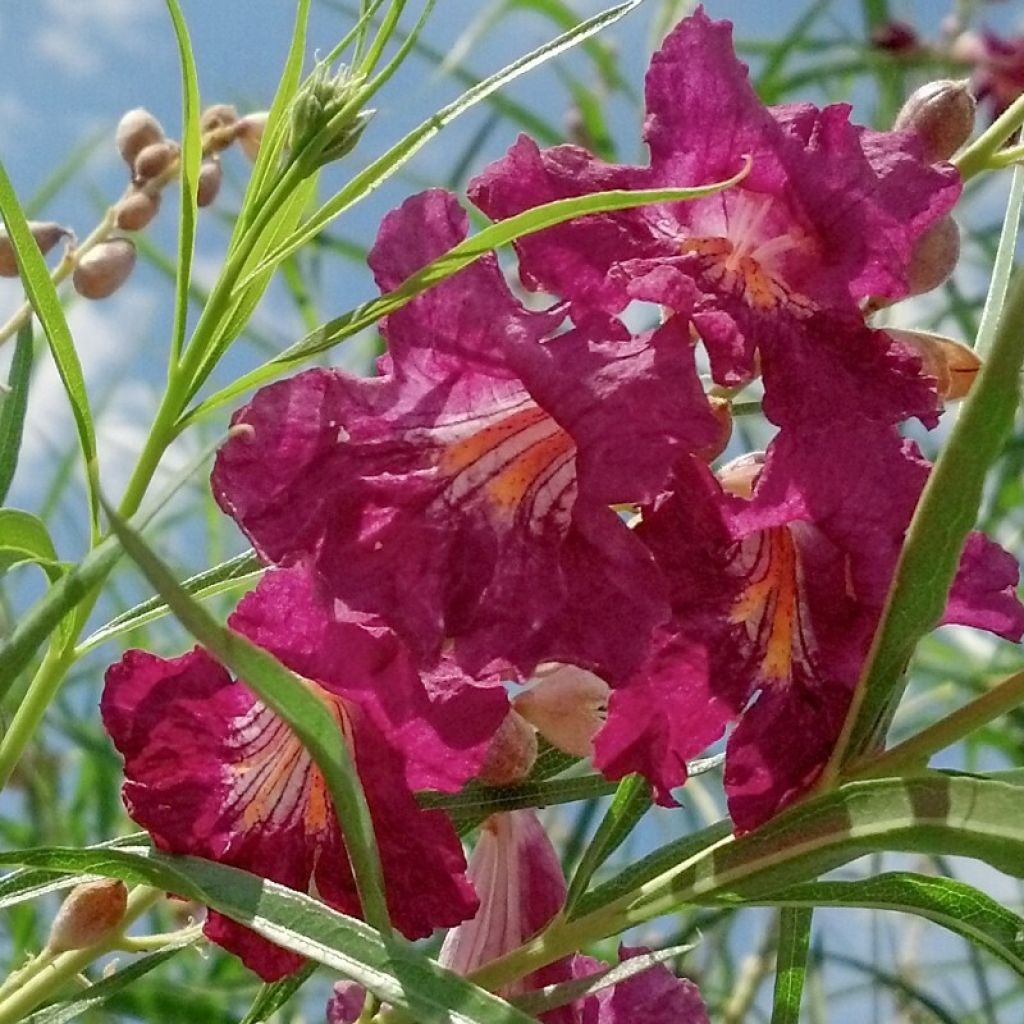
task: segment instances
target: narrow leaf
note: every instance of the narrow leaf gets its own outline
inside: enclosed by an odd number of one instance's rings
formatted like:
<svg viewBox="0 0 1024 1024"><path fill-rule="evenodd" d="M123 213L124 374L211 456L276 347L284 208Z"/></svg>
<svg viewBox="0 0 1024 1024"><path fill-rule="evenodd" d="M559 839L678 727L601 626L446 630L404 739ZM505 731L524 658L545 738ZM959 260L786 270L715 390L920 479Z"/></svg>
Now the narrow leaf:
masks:
<svg viewBox="0 0 1024 1024"><path fill-rule="evenodd" d="M33 342L32 323L29 319L18 332L15 350L10 369L7 394L0 398L0 506L5 501L16 469L22 440L33 359Z"/></svg>
<svg viewBox="0 0 1024 1024"><path fill-rule="evenodd" d="M786 907L780 911L780 922L771 1024L799 1024L801 1003L807 964L813 909Z"/></svg>
<svg viewBox="0 0 1024 1024"><path fill-rule="evenodd" d="M13 566L22 562L30 562L38 564L52 581L59 578L63 570L45 524L33 514L16 509L0 509L0 575Z"/></svg>
<svg viewBox="0 0 1024 1024"><path fill-rule="evenodd" d="M293 974L277 982L264 984L246 1014L238 1024L260 1024L270 1019L271 1015L286 1004L315 971L315 964L308 963Z"/></svg>

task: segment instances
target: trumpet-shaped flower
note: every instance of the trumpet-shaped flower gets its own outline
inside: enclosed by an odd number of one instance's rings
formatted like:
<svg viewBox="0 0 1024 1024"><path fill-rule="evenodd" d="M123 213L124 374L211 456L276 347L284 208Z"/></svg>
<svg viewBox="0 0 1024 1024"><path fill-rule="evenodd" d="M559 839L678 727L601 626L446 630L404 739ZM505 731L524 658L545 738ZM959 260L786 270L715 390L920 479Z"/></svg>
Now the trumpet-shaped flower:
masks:
<svg viewBox="0 0 1024 1024"><path fill-rule="evenodd" d="M912 445L888 429L866 428L856 435L781 433L770 448L750 499L728 493L704 466L682 464L674 489L648 510L638 531L656 554L671 583L675 625L663 631L646 666L630 682L612 692L607 723L596 739L596 762L613 777L639 770L651 780L662 803L672 803L671 788L685 781L686 762L720 737L730 722L738 723L728 739L724 785L736 827L745 832L768 818L812 786L835 744L878 622L904 534L928 470ZM1024 631L1024 613L1014 592L1018 572L1015 560L977 533L968 542L944 621L980 626L1017 641Z"/></svg>
<svg viewBox="0 0 1024 1024"><path fill-rule="evenodd" d="M200 647L171 660L133 650L108 670L101 708L105 726L125 760L124 798L132 817L149 832L160 849L204 857L247 870L300 891L312 891L332 907L357 916L361 908L323 775L286 724ZM335 717L364 786L379 845L390 913L397 927L413 938L471 917L478 903L464 875L465 863L459 842L444 813L419 809L411 791L422 788L454 791L475 774L507 705L500 689L473 686L448 665L432 680L423 680L412 658L394 634L375 621L319 596L311 576L296 568L269 572L228 621L231 628L268 650L305 679ZM233 951L266 981L282 977L300 966L301 960L218 913L210 912L204 929L209 938Z"/></svg>
<svg viewBox="0 0 1024 1024"><path fill-rule="evenodd" d="M512 296L493 256L488 254L388 317L383 329L389 345L380 376L364 380L333 370L312 370L262 390L234 419L245 427L221 450L213 477L215 495L270 561L314 563L333 593L355 607L380 615L425 659L436 658L446 638L454 641L455 658L474 673L491 667L529 672L541 659L579 663L618 677L638 661L652 628L669 614L652 557L609 506L652 499L664 484L678 455L712 443L720 432L696 376L692 345L681 317L642 337L630 337L616 321L604 319L601 333L584 326L553 337L561 312L529 312ZM467 216L448 193L434 190L412 198L386 218L370 260L382 289L391 289L466 237Z"/></svg>

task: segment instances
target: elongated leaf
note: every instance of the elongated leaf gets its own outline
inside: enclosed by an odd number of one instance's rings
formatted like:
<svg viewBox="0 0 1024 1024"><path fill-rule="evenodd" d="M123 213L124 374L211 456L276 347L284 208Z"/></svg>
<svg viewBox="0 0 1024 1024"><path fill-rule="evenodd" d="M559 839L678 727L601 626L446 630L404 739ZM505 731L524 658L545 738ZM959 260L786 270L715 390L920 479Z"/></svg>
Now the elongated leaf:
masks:
<svg viewBox="0 0 1024 1024"><path fill-rule="evenodd" d="M867 908L908 913L923 917L990 951L1019 974L1024 975L1024 919L976 888L960 881L905 872L891 872L860 881L829 881L796 885L753 902L779 907L810 908L822 906Z"/></svg>
<svg viewBox="0 0 1024 1024"><path fill-rule="evenodd" d="M771 1024L799 1024L801 1003L807 964L813 908L799 907L784 907L781 912Z"/></svg>
<svg viewBox="0 0 1024 1024"><path fill-rule="evenodd" d="M265 570L258 556L251 549L184 580L181 585L186 592L200 600L243 586L258 579ZM160 618L171 612L169 606L159 597L154 597L123 612L97 630L79 644L78 651L79 655L117 636Z"/></svg>
<svg viewBox="0 0 1024 1024"><path fill-rule="evenodd" d="M187 27L178 0L165 0L178 44L182 87L182 139L180 161L180 208L174 326L171 343L171 358L176 361L183 347L187 325L188 300L195 240L197 212L197 192L202 151L199 117L200 97L197 72Z"/></svg>
<svg viewBox="0 0 1024 1024"><path fill-rule="evenodd" d="M15 509L0 509L0 575L13 566L22 562L31 562L39 565L51 580L59 578L63 571L48 531L44 523L31 513Z"/></svg>
<svg viewBox="0 0 1024 1024"><path fill-rule="evenodd" d="M10 369L7 394L0 398L0 506L5 501L17 466L23 432L33 359L33 345L32 324L29 320L18 332L15 350Z"/></svg>
<svg viewBox="0 0 1024 1024"><path fill-rule="evenodd" d="M996 459L1012 429L1020 395L1019 377L1024 357L1024 274L1018 272L992 347L961 410L960 415L930 475L908 531L882 617L841 738L826 776L826 782L845 761L857 756L885 734L892 712L906 687L905 672L917 643L940 622L966 538L976 521L988 469Z"/></svg>
<svg viewBox="0 0 1024 1024"><path fill-rule="evenodd" d="M145 849L100 851L48 848L0 853L0 864L15 864L120 878L127 882L150 885L208 905L273 942L327 966L360 983L383 1002L408 1010L423 1024L535 1024L534 1020L490 993L439 966L405 940L395 935L386 941L366 923L334 911L313 898L238 869L190 857L176 857Z"/></svg>
<svg viewBox="0 0 1024 1024"><path fill-rule="evenodd" d="M201 605L186 592L130 525L108 509L111 524L124 548L188 631L225 665L236 673L291 728L320 769L332 798L365 915L381 932L389 929L382 874L372 822L348 746L337 719L319 694L321 690L281 664L273 655L217 623Z"/></svg>
<svg viewBox="0 0 1024 1024"><path fill-rule="evenodd" d="M614 799L586 850L570 882L565 903L567 912L571 912L586 890L595 872L628 836L651 806L651 793L649 784L640 775L631 775L622 780L617 787Z"/></svg>
<svg viewBox="0 0 1024 1024"><path fill-rule="evenodd" d="M183 942L144 956L117 970L112 974L89 986L86 990L30 1015L24 1019L24 1024L66 1024L85 1013L98 1010L125 988L174 957L192 943Z"/></svg>
<svg viewBox="0 0 1024 1024"><path fill-rule="evenodd" d="M615 190L558 200L538 206L489 226L456 246L408 278L396 289L361 305L324 325L262 366L243 375L230 385L206 399L184 417L184 425L252 388L261 384L362 330L491 251L518 239L587 214L625 209L653 203L690 201L727 189L744 179L751 167L749 158L741 171L728 180L700 187L683 189Z"/></svg>
<svg viewBox="0 0 1024 1024"><path fill-rule="evenodd" d="M526 1012L536 1015L578 1000L611 986L625 981L669 960L682 956L694 948L691 943L642 953L623 960L618 964L588 976L570 981L546 986L515 997L509 1001Z"/></svg>
<svg viewBox="0 0 1024 1024"><path fill-rule="evenodd" d="M637 7L642 0L626 1L579 24L550 42L524 56L469 90L431 117L356 176L302 225L287 242L267 257L265 266L275 266L285 257L300 248L318 234L334 219L397 172L422 146L456 118L495 91L536 67L589 38L620 19Z"/></svg>
<svg viewBox="0 0 1024 1024"><path fill-rule="evenodd" d="M286 1004L315 971L315 964L306 964L293 974L277 982L264 984L246 1014L238 1024L260 1024L270 1019L271 1015Z"/></svg>
<svg viewBox="0 0 1024 1024"><path fill-rule="evenodd" d="M89 492L89 505L93 526L98 522L98 465L94 425L81 366L55 285L41 253L31 233L16 194L4 167L0 161L0 212L17 255L22 280L29 300L41 324L71 406L83 455Z"/></svg>

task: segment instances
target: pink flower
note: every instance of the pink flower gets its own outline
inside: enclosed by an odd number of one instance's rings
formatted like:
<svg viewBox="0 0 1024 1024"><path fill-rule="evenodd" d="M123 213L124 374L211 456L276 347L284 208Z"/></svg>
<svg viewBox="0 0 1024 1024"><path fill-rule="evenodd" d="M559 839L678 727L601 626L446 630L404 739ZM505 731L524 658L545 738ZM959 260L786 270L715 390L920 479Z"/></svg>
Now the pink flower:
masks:
<svg viewBox="0 0 1024 1024"><path fill-rule="evenodd" d="M542 660L573 661L619 677L639 661L651 629L669 613L652 558L609 505L652 499L663 486L678 455L711 443L719 432L698 381L688 332L681 318L648 335L632 338L612 320L551 337L561 312L529 313L510 293L493 256L486 256L389 317L383 329L389 345L381 376L363 380L332 370L312 370L262 390L233 420L251 429L222 448L213 476L215 495L267 558L278 563L312 562L336 596L387 621L422 659L435 659L446 639L454 640L454 655L469 671L529 672ZM388 289L466 237L467 216L448 193L433 191L412 198L386 218L370 259L382 288Z"/></svg>
<svg viewBox="0 0 1024 1024"><path fill-rule="evenodd" d="M973 69L972 86L979 103L988 103L993 121L1024 92L1024 36L1002 37L988 30L980 33L964 32L953 43L952 56L971 65Z"/></svg>
<svg viewBox="0 0 1024 1024"><path fill-rule="evenodd" d="M124 800L133 819L150 832L158 848L224 862L304 892L312 888L329 906L358 916L360 908L339 828L322 775L287 725L200 647L169 661L142 651L130 651L108 671L101 706L104 724L125 760ZM445 814L418 808L413 789L457 790L475 774L508 704L501 689L473 687L449 665L434 679L423 679L406 649L381 623L320 597L310 576L298 569L269 572L228 621L232 628L270 651L305 679L336 717L351 751L369 802L384 870L389 910L397 927L412 939L470 917L478 905L466 877L462 848ZM275 980L298 968L302 958L277 947L214 911L210 913L204 930L209 938L235 953L265 980Z"/></svg>

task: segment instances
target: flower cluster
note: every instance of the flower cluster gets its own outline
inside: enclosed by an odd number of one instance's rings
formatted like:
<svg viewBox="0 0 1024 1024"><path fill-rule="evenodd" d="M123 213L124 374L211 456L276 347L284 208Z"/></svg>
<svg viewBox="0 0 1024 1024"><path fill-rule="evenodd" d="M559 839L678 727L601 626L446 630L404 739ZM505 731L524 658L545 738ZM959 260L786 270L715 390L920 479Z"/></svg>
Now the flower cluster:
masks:
<svg viewBox="0 0 1024 1024"><path fill-rule="evenodd" d="M336 715L365 787L380 845L394 923L410 937L474 918L485 884L466 864L447 818L416 807L415 789L455 790L480 773L492 740L511 720L506 685L543 677L515 706L544 731L565 736L611 778L639 771L669 805L691 758L730 732L724 786L737 830L754 828L813 787L845 719L928 466L897 428L910 417L935 424L944 399L960 394L943 344L869 327L864 312L937 285L955 260L958 172L930 160L914 130L879 133L851 124L846 105L763 107L732 50L731 27L697 12L669 35L647 74L647 166L608 165L575 145L543 150L525 136L471 184L470 199L498 220L551 200L608 190L699 186L727 179L752 160L741 184L705 198L584 217L518 242L521 283L547 300L528 309L489 254L389 315L381 327L388 348L372 378L317 368L264 388L239 413L213 473L214 495L272 567L229 624L303 675ZM107 674L104 721L125 758L129 809L162 847L234 863L359 912L338 829L316 767L280 721L201 649L171 661L132 651ZM369 260L380 289L388 292L467 237L468 216L453 195L436 189L413 197L385 218ZM1019 639L1024 629L1013 559L979 534L967 546L945 618ZM728 398L757 381L775 434L766 452L712 469L728 440ZM207 931L267 978L288 972L296 960L214 914ZM453 966L497 940L486 908L444 946ZM658 306L656 327L636 332L623 312L637 301ZM535 827L514 817L483 831L480 858L507 831ZM606 992L579 1019L619 1021ZM560 897L522 932L523 939L557 913ZM703 359L711 369L711 394L698 373Z"/></svg>

